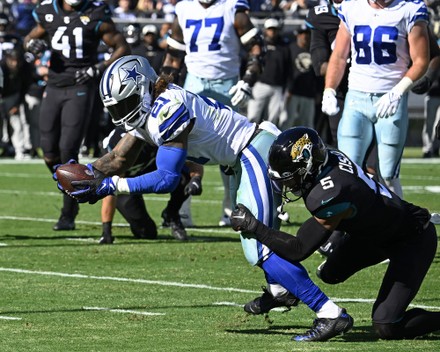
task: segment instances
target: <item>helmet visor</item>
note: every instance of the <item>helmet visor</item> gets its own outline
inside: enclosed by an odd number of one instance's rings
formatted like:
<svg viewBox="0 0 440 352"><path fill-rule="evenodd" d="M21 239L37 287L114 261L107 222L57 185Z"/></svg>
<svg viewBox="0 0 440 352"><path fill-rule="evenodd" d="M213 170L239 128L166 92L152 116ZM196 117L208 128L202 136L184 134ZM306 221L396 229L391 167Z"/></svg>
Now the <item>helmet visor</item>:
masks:
<svg viewBox="0 0 440 352"><path fill-rule="evenodd" d="M138 94L134 94L121 100L116 104L112 105L106 107L108 111L112 118L113 123L118 126L124 123L129 120L134 116L136 116L139 110L141 105L140 97Z"/></svg>

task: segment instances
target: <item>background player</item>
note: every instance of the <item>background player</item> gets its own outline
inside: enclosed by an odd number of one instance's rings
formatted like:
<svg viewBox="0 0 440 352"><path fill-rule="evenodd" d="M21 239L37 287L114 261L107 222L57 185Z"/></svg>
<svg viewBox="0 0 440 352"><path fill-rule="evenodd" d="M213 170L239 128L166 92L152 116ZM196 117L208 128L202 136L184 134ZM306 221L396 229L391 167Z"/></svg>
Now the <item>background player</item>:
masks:
<svg viewBox="0 0 440 352"><path fill-rule="evenodd" d="M175 11L176 16L172 25L171 34L167 40L168 46L162 72L173 74L176 82L181 69L185 62L187 72L183 87L192 92L213 98L225 105L233 106L236 110L245 106L251 94L251 89L261 71L264 48L262 36L252 23L248 14L249 5L247 0L196 0L194 1L181 1L176 4ZM221 171L224 188L223 213L219 223L220 226L229 225L229 217L232 207L230 189L230 178ZM245 72L240 80L240 70L242 63L242 50L246 53L247 57Z"/></svg>
<svg viewBox="0 0 440 352"><path fill-rule="evenodd" d="M121 33L117 31L111 19L111 13L108 7L104 2L96 1L72 0L54 0L41 2L33 12L37 24L24 39L24 44L28 51L40 56L47 44L41 39L47 39L51 53L49 72L47 84L41 103L39 124L44 161L52 173L54 166L72 159L78 160L78 155L82 140L89 121L93 101L95 96L97 79L108 65L121 56L129 53L129 47ZM76 227L74 220L78 212L78 203L64 194L60 218L53 228L55 230L72 230ZM101 40L113 50L111 57L106 61L98 63L97 49Z"/></svg>
<svg viewBox="0 0 440 352"><path fill-rule="evenodd" d="M346 96L343 114L338 129L338 147L358 164L362 166L367 151L375 135L378 147L379 172L387 186L401 197L403 196L399 176L401 159L406 138L408 125L407 93L414 82L422 77L428 67L429 59L429 50L427 26L428 20L427 9L423 1L388 0L360 1L343 1L338 13L342 21L336 37L335 46L327 68L322 105L322 111L331 116L338 112L335 88L340 84L351 48L351 66L349 76L349 89Z"/></svg>

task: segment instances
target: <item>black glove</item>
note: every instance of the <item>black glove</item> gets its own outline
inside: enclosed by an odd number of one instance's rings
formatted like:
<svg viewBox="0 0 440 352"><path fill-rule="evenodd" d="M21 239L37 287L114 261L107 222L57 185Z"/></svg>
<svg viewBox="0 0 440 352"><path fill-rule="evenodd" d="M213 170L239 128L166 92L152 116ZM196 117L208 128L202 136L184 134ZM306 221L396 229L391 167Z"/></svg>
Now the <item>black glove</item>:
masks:
<svg viewBox="0 0 440 352"><path fill-rule="evenodd" d="M424 94L428 92L431 87L432 83L433 83L431 79L426 75L425 75L417 81L414 84L411 89L412 92L416 94Z"/></svg>
<svg viewBox="0 0 440 352"><path fill-rule="evenodd" d="M39 57L48 47L47 43L44 40L40 39L32 39L28 41L26 45L26 50L34 55L34 56Z"/></svg>
<svg viewBox="0 0 440 352"><path fill-rule="evenodd" d="M202 190L201 177L199 176L195 176L193 177L192 177L184 189L184 194L187 195L192 195L197 196L202 194Z"/></svg>
<svg viewBox="0 0 440 352"><path fill-rule="evenodd" d="M232 228L236 231L240 231L248 233L255 233L257 227L259 222L249 210L248 208L243 205L240 202L232 212L230 218Z"/></svg>
<svg viewBox="0 0 440 352"><path fill-rule="evenodd" d="M75 76L75 83L78 84L84 84L88 81L93 78L99 78L103 72L105 67L103 63L99 63L97 64L89 67L85 67L81 69L76 71Z"/></svg>

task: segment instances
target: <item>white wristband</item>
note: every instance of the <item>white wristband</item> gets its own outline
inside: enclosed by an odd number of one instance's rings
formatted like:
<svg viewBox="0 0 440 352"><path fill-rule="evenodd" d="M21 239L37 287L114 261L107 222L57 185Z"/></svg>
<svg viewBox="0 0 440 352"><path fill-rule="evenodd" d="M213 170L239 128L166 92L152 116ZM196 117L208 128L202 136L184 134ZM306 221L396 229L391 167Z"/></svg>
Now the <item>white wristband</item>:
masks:
<svg viewBox="0 0 440 352"><path fill-rule="evenodd" d="M129 194L130 192L127 181L125 178L121 178L118 176L113 176L112 179L113 182L116 186L117 194Z"/></svg>
<svg viewBox="0 0 440 352"><path fill-rule="evenodd" d="M405 93L410 89L413 84L413 82L409 77L405 76L406 77L403 77L399 83L397 83L393 89L397 90L399 93L403 95Z"/></svg>

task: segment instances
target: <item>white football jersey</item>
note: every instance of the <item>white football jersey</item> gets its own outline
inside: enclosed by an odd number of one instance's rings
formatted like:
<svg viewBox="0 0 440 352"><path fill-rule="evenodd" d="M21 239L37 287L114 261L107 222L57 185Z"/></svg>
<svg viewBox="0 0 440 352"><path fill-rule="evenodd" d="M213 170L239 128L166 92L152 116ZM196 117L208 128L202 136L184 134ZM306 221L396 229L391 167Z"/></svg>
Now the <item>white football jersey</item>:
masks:
<svg viewBox="0 0 440 352"><path fill-rule="evenodd" d="M200 164L216 164L233 166L236 162L238 156L248 143L255 129L255 124L250 122L246 117L237 113L230 108L210 98L191 93L174 84L170 84L167 90L161 94L154 102L149 116L145 128L139 128L129 133L145 141L151 141L158 146L175 138L187 127L191 120L195 120L195 124L188 136L187 158Z"/></svg>
<svg viewBox="0 0 440 352"><path fill-rule="evenodd" d="M234 26L234 21L237 8L245 9L249 9L248 0L216 0L209 8L205 8L196 0L184 0L177 3L175 8L175 12L182 30L186 49L185 63L187 67L188 72L196 76L208 79L225 79L235 77L239 75L241 60L239 55L241 46L240 40Z"/></svg>
<svg viewBox="0 0 440 352"><path fill-rule="evenodd" d="M349 89L372 93L386 93L399 82L408 69L410 62L408 35L415 23L420 21L428 22L428 9L422 0L394 0L389 6L382 9L375 9L370 6L367 0L345 0L338 13L341 20L341 25L345 25L351 36L351 64L349 78Z"/></svg>

